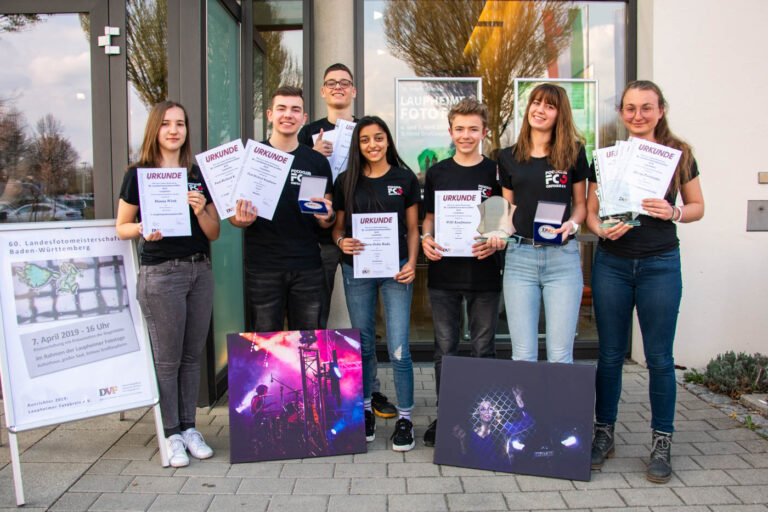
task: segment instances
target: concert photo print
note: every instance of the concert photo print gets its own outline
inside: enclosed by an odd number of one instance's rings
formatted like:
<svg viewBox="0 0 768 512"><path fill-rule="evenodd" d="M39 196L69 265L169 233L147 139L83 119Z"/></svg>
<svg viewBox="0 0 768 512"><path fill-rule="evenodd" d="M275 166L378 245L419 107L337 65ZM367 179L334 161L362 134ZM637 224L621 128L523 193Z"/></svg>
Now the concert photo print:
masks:
<svg viewBox="0 0 768 512"><path fill-rule="evenodd" d="M228 369L230 421L230 461L235 463L338 455L366 452L362 389L362 371L359 330L354 329L323 330L228 334Z"/></svg>

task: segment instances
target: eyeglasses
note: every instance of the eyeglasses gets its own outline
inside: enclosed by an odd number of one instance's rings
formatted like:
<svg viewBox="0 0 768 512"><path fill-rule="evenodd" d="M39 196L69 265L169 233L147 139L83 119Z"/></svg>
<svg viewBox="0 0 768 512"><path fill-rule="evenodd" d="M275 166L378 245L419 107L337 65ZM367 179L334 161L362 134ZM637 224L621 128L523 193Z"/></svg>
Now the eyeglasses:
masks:
<svg viewBox="0 0 768 512"><path fill-rule="evenodd" d="M657 107L650 105L643 105L639 110L642 117L646 118L651 116L657 111ZM621 111L624 115L628 117L634 117L638 110L633 106L626 106L621 109Z"/></svg>
<svg viewBox="0 0 768 512"><path fill-rule="evenodd" d="M324 86L330 89L333 89L338 87L342 89L346 89L350 88L353 84L353 82L347 79L343 79L339 81L331 79L324 82Z"/></svg>

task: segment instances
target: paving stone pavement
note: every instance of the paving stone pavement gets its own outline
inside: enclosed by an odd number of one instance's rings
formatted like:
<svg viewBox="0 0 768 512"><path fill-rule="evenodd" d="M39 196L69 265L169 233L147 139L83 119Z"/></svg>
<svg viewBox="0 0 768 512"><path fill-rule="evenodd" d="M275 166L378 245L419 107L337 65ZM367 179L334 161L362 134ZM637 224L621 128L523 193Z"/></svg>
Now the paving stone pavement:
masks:
<svg viewBox="0 0 768 512"><path fill-rule="evenodd" d="M430 365L416 364L416 406L413 416L418 439L415 450L397 454L389 449L388 434L395 427L392 420L378 420L376 441L368 445L369 453L322 458L232 465L229 461L228 404L198 410L198 427L216 452L213 458L178 469L160 467L151 414L147 409L128 411L123 422L117 414L19 433L22 467L27 503L24 510L83 511L233 511L265 512L284 511L450 511L541 510L661 512L768 512L768 441L724 413L721 404L711 404L682 387L678 389L672 480L663 485L649 483L644 475L650 442L647 372L639 365L625 365L623 392L619 410L616 453L588 482L572 481L432 465L433 449L422 446L422 433L435 416L433 371ZM16 508L5 429L0 434L0 509ZM394 398L390 366L381 364L383 391Z"/></svg>

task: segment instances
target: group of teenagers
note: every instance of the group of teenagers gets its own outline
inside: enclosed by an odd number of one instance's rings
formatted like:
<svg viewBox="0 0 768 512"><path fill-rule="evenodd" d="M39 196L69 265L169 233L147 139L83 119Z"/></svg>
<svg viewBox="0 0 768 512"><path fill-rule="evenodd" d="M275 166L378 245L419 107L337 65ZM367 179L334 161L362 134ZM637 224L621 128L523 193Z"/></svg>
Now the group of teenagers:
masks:
<svg viewBox="0 0 768 512"><path fill-rule="evenodd" d="M231 224L244 229L245 285L250 330L256 333L285 330L299 330L326 329L336 269L340 263L351 327L360 329L366 441L375 440L375 417L397 417L391 438L394 451L409 451L416 445L410 415L414 405L414 376L409 347L411 300L420 247L428 261L428 289L434 324L434 357L436 388L439 396L442 356L458 354L463 305L465 301L473 357L495 357L495 334L503 292L514 360L537 361L539 312L542 299L546 316L546 353L549 362L571 363L583 288L581 261L575 235L583 224L600 237L590 283L599 338L592 468L598 469L615 453L614 430L621 391L622 368L630 341L634 309L637 313L649 375L652 440L647 479L660 483L669 480L676 386L672 351L682 286L676 223L700 220L705 208L691 147L671 133L667 120L667 104L658 86L648 81L632 81L623 91L618 109L629 135L679 149L683 154L664 199L645 199L639 227L619 222L607 228L600 218L595 173L588 163L583 141L574 124L568 96L560 86L544 83L531 91L517 143L499 152L497 163L481 154L481 145L488 132L489 110L475 98L465 98L451 108L447 119L456 154L427 169L423 197L425 216L419 233L420 183L400 157L387 124L377 116L353 117L351 103L356 94L351 69L335 63L325 71L321 93L327 104L328 117L307 124L301 88L282 86L275 91L266 115L273 129L265 144L295 157L271 222L259 216L250 201L238 200ZM137 296L149 330L159 389L162 415L171 466L186 466L190 455L203 460L213 453L195 426L201 355L208 333L213 301L210 243L219 237L219 218L199 169L194 163L187 134L189 121L182 105L165 100L149 113L139 161L127 169L121 190L116 225L121 239L143 238ZM447 257L435 238L435 191L479 191L482 200L499 194L514 205L514 242L494 237L473 243L473 257ZM185 167L188 171L191 236L167 238L142 230L136 169L143 167ZM355 278L353 257L365 250L365 243L352 237L352 213L397 213L400 269L392 278ZM375 352L376 307L380 293L386 322L386 342L392 366L396 406L380 393ZM561 245L534 243L533 224L538 201L565 203ZM334 181L328 159L334 149L327 134L341 118L355 123L346 170ZM327 177L324 201L327 214L303 215L297 203L302 176ZM436 419L424 432L424 444L435 445Z"/></svg>

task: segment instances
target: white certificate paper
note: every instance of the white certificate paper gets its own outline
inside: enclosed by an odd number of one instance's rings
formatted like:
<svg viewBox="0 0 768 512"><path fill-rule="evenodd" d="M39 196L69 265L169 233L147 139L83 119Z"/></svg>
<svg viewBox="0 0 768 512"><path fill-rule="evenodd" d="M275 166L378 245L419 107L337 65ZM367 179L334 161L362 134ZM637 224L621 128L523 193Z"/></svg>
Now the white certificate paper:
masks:
<svg viewBox="0 0 768 512"><path fill-rule="evenodd" d="M276 149L272 147L249 139L245 148L245 156L240 174L236 183L234 195L235 204L238 199L250 200L257 209L257 215L271 221L282 192L294 158L291 154Z"/></svg>
<svg viewBox="0 0 768 512"><path fill-rule="evenodd" d="M143 233L145 235L159 231L165 237L191 236L190 212L187 197L188 188L187 181L187 170L183 168L139 168L137 171L140 205Z"/></svg>
<svg viewBox="0 0 768 512"><path fill-rule="evenodd" d="M477 228L480 222L480 212L477 206L481 203L480 190L471 191L462 190L458 191L435 191L435 242L444 249L443 257L472 257L472 246L475 242L474 237L478 235Z"/></svg>
<svg viewBox="0 0 768 512"><path fill-rule="evenodd" d="M625 177L630 187L630 203L633 211L646 213L641 204L643 199L650 198L663 199L673 176L682 152L676 149L639 139L632 139L626 164Z"/></svg>
<svg viewBox="0 0 768 512"><path fill-rule="evenodd" d="M374 214L352 214L352 236L366 245L360 255L353 255L354 278L383 278L392 277L399 272L398 218L396 213L378 213Z"/></svg>
<svg viewBox="0 0 768 512"><path fill-rule="evenodd" d="M333 152L329 160L332 172L332 175L334 183L340 173L346 170L348 164L350 145L351 147L351 139L356 123L348 121L339 118L336 123L336 134L333 148Z"/></svg>
<svg viewBox="0 0 768 512"><path fill-rule="evenodd" d="M235 214L235 201L232 197L236 180L241 170L244 156L244 149L241 140L237 139L196 155L196 159L203 175L210 194L221 220L231 217Z"/></svg>

